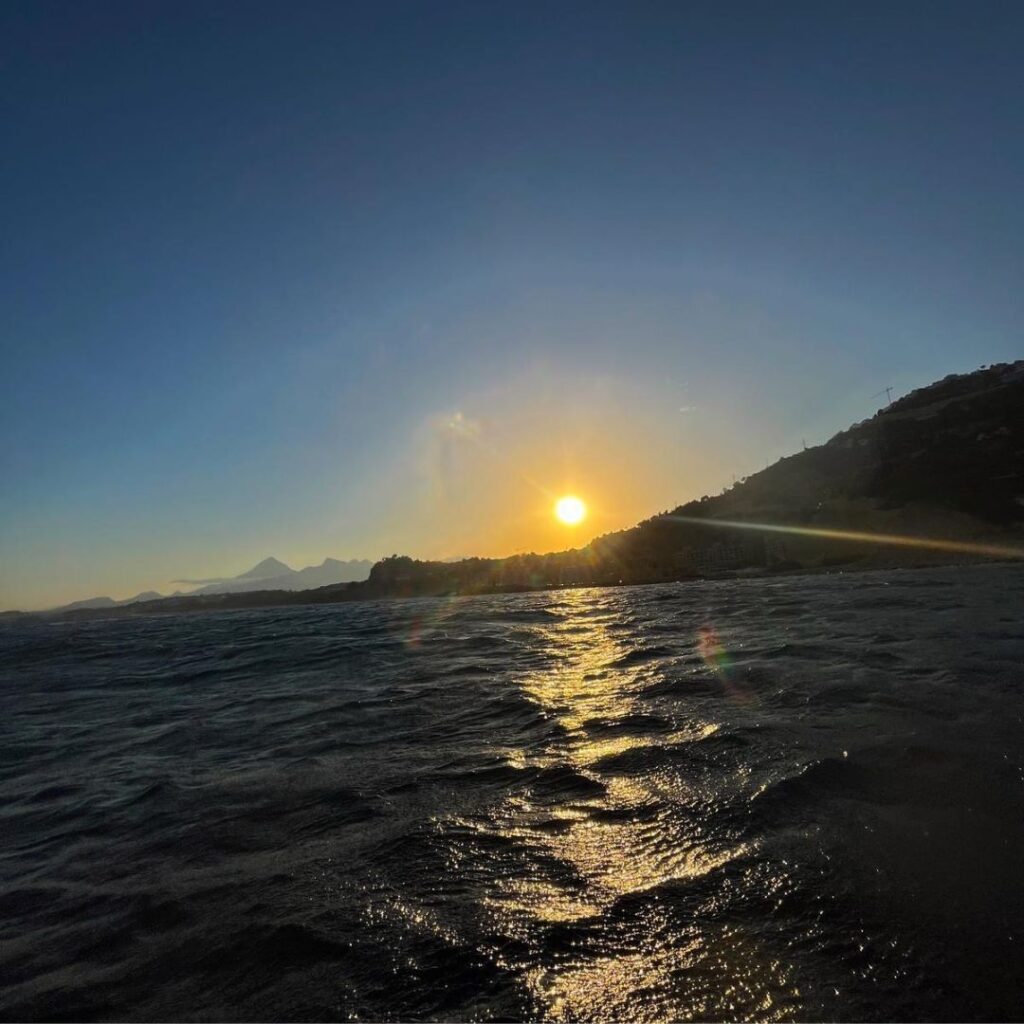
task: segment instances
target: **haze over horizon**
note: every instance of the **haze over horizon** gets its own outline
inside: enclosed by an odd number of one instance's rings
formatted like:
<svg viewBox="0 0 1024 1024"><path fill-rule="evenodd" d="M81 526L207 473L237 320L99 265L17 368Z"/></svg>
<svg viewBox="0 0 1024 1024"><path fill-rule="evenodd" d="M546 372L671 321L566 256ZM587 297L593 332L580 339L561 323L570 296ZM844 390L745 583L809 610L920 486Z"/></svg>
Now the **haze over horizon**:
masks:
<svg viewBox="0 0 1024 1024"><path fill-rule="evenodd" d="M8 205L0 278L4 314L0 418L0 609L48 607L105 593L119 599L182 578L231 576L272 554L292 567L399 552L426 558L566 549L708 492L875 412L884 386L898 394L953 373L1020 357L1022 299L1022 8L1008 4L809 5L633 4L98 4L8 3L0 13L6 151L0 175ZM561 493L579 493L590 513L576 528L555 521L550 504Z"/></svg>

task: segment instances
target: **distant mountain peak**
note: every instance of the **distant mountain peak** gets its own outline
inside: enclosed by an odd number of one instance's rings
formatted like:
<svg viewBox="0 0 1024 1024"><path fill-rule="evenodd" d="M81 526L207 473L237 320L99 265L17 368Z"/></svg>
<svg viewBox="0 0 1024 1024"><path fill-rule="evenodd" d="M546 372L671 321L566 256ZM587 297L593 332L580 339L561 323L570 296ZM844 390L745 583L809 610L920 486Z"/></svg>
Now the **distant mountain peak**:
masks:
<svg viewBox="0 0 1024 1024"><path fill-rule="evenodd" d="M256 579L290 574L294 571L287 565L273 557L267 557L251 569L234 578L239 579Z"/></svg>

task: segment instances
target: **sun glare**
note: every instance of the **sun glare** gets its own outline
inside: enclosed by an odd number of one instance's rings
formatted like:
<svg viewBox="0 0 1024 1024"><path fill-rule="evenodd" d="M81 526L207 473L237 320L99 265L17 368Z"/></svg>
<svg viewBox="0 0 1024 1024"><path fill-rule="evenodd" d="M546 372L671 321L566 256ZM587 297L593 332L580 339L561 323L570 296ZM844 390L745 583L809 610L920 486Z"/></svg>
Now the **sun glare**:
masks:
<svg viewBox="0 0 1024 1024"><path fill-rule="evenodd" d="M582 500L574 496L563 496L556 502L554 510L557 519L567 525L575 525L581 522L586 516L586 507Z"/></svg>

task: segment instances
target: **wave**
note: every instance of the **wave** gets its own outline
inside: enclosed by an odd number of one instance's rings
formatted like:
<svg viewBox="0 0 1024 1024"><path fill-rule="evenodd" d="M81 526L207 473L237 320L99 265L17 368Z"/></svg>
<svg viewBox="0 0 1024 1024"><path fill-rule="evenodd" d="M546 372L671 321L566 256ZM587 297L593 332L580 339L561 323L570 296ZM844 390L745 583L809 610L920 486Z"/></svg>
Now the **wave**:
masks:
<svg viewBox="0 0 1024 1024"><path fill-rule="evenodd" d="M4 1019L669 1019L1006 1019L1019 1015L1024 896L1018 856L1024 847L1024 746L1019 725L1023 567L1006 566L707 583L114 620L64 627L0 623L0 818L0 929ZM720 645L700 654L699 630L712 626Z"/></svg>

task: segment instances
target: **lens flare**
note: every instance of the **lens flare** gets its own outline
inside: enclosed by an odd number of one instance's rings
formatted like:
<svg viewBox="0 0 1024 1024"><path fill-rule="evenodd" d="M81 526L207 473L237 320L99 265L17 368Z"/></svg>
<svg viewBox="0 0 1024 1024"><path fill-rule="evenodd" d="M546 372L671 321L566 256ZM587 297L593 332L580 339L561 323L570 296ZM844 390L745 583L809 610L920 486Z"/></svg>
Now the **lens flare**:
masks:
<svg viewBox="0 0 1024 1024"><path fill-rule="evenodd" d="M749 703L753 696L749 690L739 682L731 657L712 626L707 625L699 629L697 635L697 650L705 665L720 681L728 698L738 703Z"/></svg>
<svg viewBox="0 0 1024 1024"><path fill-rule="evenodd" d="M824 528L710 519L688 516L669 515L661 517L665 520L710 527L759 531L827 539L906 547L983 556L1000 559L1024 559L1024 548L1012 546L951 540L919 536Z"/></svg>

